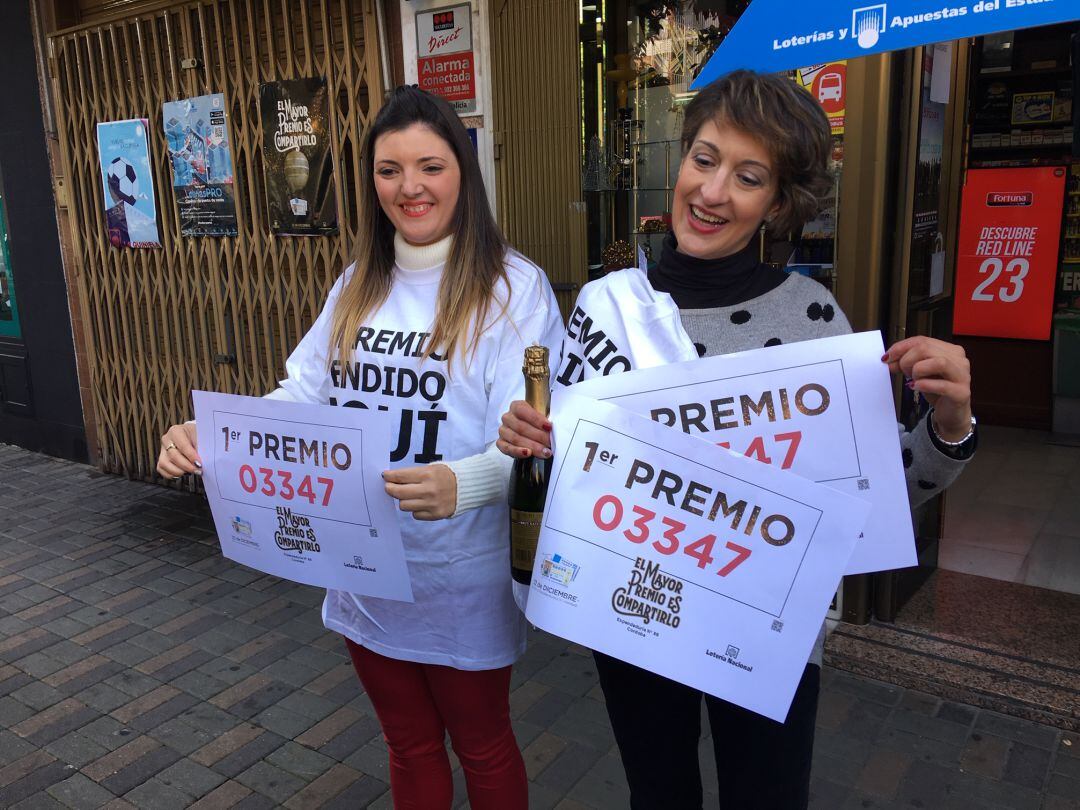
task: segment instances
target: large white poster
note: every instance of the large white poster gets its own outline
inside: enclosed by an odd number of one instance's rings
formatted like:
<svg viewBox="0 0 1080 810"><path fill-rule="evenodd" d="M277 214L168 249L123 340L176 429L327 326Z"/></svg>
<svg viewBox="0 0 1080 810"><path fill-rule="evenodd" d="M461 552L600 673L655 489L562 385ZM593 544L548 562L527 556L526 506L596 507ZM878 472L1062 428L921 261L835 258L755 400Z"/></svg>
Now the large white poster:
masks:
<svg viewBox="0 0 1080 810"><path fill-rule="evenodd" d="M258 570L293 581L389 599L413 601L394 500L385 492L381 472L387 468L391 428L388 414L375 410L336 408L199 391L193 392L205 487L224 556Z"/></svg>
<svg viewBox="0 0 1080 810"><path fill-rule="evenodd" d="M574 396L574 389L556 391L552 411L556 452L527 609L528 620L545 630L720 697L777 720L784 719L833 594L871 507L866 503L810 481L727 452L614 405Z"/></svg>
<svg viewBox="0 0 1080 810"><path fill-rule="evenodd" d="M739 453L866 500L873 505L872 517L844 573L853 574L912 566L917 563L910 512L888 369L880 360L885 350L879 332L865 332L766 348L592 379L573 386L574 393L604 400Z"/></svg>

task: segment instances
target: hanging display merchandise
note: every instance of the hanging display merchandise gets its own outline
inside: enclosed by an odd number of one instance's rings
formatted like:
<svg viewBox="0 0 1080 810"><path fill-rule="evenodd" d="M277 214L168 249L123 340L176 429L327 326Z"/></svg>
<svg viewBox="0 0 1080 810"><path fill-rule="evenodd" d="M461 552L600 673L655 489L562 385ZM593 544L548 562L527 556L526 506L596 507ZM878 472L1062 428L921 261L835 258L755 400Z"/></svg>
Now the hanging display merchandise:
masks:
<svg viewBox="0 0 1080 810"><path fill-rule="evenodd" d="M181 234L185 236L236 236L237 230L233 168L223 94L216 94L167 102L162 105L163 124L172 167L174 193L180 215Z"/></svg>
<svg viewBox="0 0 1080 810"><path fill-rule="evenodd" d="M263 154L268 215L271 231L284 235L315 235L333 233L337 228L337 214L334 196L333 158L330 151L329 102L326 78L319 77L262 84L260 90L260 109L263 128Z"/></svg>
<svg viewBox="0 0 1080 810"><path fill-rule="evenodd" d="M142 118L97 123L97 137L109 242L115 247L161 248L156 212L155 194L148 149L148 120Z"/></svg>

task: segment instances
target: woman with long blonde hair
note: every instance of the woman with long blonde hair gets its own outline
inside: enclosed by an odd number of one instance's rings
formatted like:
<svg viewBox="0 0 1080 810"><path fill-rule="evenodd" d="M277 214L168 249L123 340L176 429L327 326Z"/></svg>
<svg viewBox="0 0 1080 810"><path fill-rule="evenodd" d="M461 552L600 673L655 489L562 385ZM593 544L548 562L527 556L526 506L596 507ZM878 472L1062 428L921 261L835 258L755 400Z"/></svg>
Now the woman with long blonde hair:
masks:
<svg viewBox="0 0 1080 810"><path fill-rule="evenodd" d="M490 212L475 152L463 125L445 102L409 86L393 91L366 135L363 151L360 235L355 261L333 286L323 311L286 362L287 376L269 398L389 411L398 427L385 477L387 492L399 501L403 541L415 599L413 604L328 590L322 609L324 625L344 636L356 670L377 712L389 749L392 793L396 807L435 810L452 806L452 779L444 742L447 733L462 765L472 808L507 810L527 807L527 778L509 719L510 666L525 650L525 623L513 600L508 572L506 485L508 460L494 448L502 414L523 392L521 365L525 345L558 346L563 326L551 287L540 269L509 249ZM198 471L194 425L175 425L163 436L158 471L169 478Z"/></svg>

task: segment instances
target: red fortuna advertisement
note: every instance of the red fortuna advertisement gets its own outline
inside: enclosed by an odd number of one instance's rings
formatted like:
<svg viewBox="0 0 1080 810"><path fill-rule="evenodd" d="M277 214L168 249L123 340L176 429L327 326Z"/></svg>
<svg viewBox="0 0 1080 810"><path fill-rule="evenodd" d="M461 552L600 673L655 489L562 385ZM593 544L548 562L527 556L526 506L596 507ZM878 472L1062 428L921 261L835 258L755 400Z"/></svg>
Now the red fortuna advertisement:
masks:
<svg viewBox="0 0 1080 810"><path fill-rule="evenodd" d="M459 115L471 114L477 111L474 55L471 36L471 5L466 4L435 10L417 12L415 17L417 37L417 72L419 88L444 98Z"/></svg>
<svg viewBox="0 0 1080 810"><path fill-rule="evenodd" d="M969 170L963 193L954 303L954 334L1044 340L1049 339L1060 233L1065 175L1061 167Z"/></svg>

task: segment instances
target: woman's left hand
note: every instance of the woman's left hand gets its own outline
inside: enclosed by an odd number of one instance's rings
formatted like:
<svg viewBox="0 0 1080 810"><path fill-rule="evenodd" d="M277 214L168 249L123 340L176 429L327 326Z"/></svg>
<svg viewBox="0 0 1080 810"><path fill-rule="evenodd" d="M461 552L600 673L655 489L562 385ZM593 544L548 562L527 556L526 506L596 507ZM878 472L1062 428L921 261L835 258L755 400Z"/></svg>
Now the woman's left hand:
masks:
<svg viewBox="0 0 1080 810"><path fill-rule="evenodd" d="M383 471L386 492L398 501L400 510L412 513L414 518L420 520L438 520L450 517L457 509L457 482L455 473L445 464L431 464L422 466Z"/></svg>
<svg viewBox="0 0 1080 810"><path fill-rule="evenodd" d="M938 436L946 441L959 441L969 434L971 418L971 387L970 364L962 346L923 336L916 336L894 343L881 359L889 365L890 372L901 372L911 381L908 386L925 397L934 409L934 429Z"/></svg>

